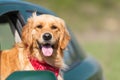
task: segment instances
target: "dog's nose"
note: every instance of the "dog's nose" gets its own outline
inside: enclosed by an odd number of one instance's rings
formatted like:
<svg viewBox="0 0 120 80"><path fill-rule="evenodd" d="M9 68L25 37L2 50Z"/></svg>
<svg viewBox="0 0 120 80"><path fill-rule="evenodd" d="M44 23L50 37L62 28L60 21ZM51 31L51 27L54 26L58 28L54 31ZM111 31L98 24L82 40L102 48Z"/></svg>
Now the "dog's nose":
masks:
<svg viewBox="0 0 120 80"><path fill-rule="evenodd" d="M45 33L43 36L43 39L46 40L50 40L52 37L53 36L49 33Z"/></svg>

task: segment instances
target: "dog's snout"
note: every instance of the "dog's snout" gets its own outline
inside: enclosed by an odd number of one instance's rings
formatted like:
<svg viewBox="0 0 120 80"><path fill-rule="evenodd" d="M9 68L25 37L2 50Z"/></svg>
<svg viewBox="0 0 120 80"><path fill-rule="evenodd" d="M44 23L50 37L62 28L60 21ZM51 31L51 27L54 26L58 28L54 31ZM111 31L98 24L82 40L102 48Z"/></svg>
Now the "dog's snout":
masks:
<svg viewBox="0 0 120 80"><path fill-rule="evenodd" d="M46 40L51 40L52 36L50 33L46 33L43 35L43 39Z"/></svg>

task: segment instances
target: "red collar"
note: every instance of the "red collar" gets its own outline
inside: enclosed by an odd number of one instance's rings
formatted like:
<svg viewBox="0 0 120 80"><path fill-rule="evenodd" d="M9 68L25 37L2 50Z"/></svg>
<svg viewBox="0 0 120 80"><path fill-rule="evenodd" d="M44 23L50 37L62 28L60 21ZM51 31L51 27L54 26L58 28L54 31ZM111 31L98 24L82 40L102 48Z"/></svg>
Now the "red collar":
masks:
<svg viewBox="0 0 120 80"><path fill-rule="evenodd" d="M59 73L59 68L56 68L44 62L41 62L34 58L29 58L30 61L35 70L47 70L52 71L57 77Z"/></svg>

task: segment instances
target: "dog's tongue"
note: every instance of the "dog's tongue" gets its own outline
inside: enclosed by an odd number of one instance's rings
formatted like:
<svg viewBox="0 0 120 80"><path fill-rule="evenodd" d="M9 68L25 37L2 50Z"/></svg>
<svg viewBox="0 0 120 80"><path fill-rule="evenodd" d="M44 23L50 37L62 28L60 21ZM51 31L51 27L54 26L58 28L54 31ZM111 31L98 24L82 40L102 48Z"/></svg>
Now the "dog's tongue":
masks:
<svg viewBox="0 0 120 80"><path fill-rule="evenodd" d="M44 56L51 56L53 52L53 48L50 46L42 46L42 51Z"/></svg>

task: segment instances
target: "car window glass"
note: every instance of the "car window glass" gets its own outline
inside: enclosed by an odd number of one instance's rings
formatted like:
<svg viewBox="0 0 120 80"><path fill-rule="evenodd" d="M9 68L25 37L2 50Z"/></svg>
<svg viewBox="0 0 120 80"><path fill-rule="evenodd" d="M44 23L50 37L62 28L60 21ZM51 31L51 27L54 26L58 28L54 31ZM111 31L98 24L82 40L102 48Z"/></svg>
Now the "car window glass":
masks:
<svg viewBox="0 0 120 80"><path fill-rule="evenodd" d="M75 63L75 61L77 58L77 57L74 52L75 52L74 49L70 43L66 49L65 48L64 55L64 60L67 65L71 65L74 61Z"/></svg>
<svg viewBox="0 0 120 80"><path fill-rule="evenodd" d="M14 38L12 33L10 27L9 23L0 23L0 48L1 50L8 49L9 49L13 46L14 42Z"/></svg>

